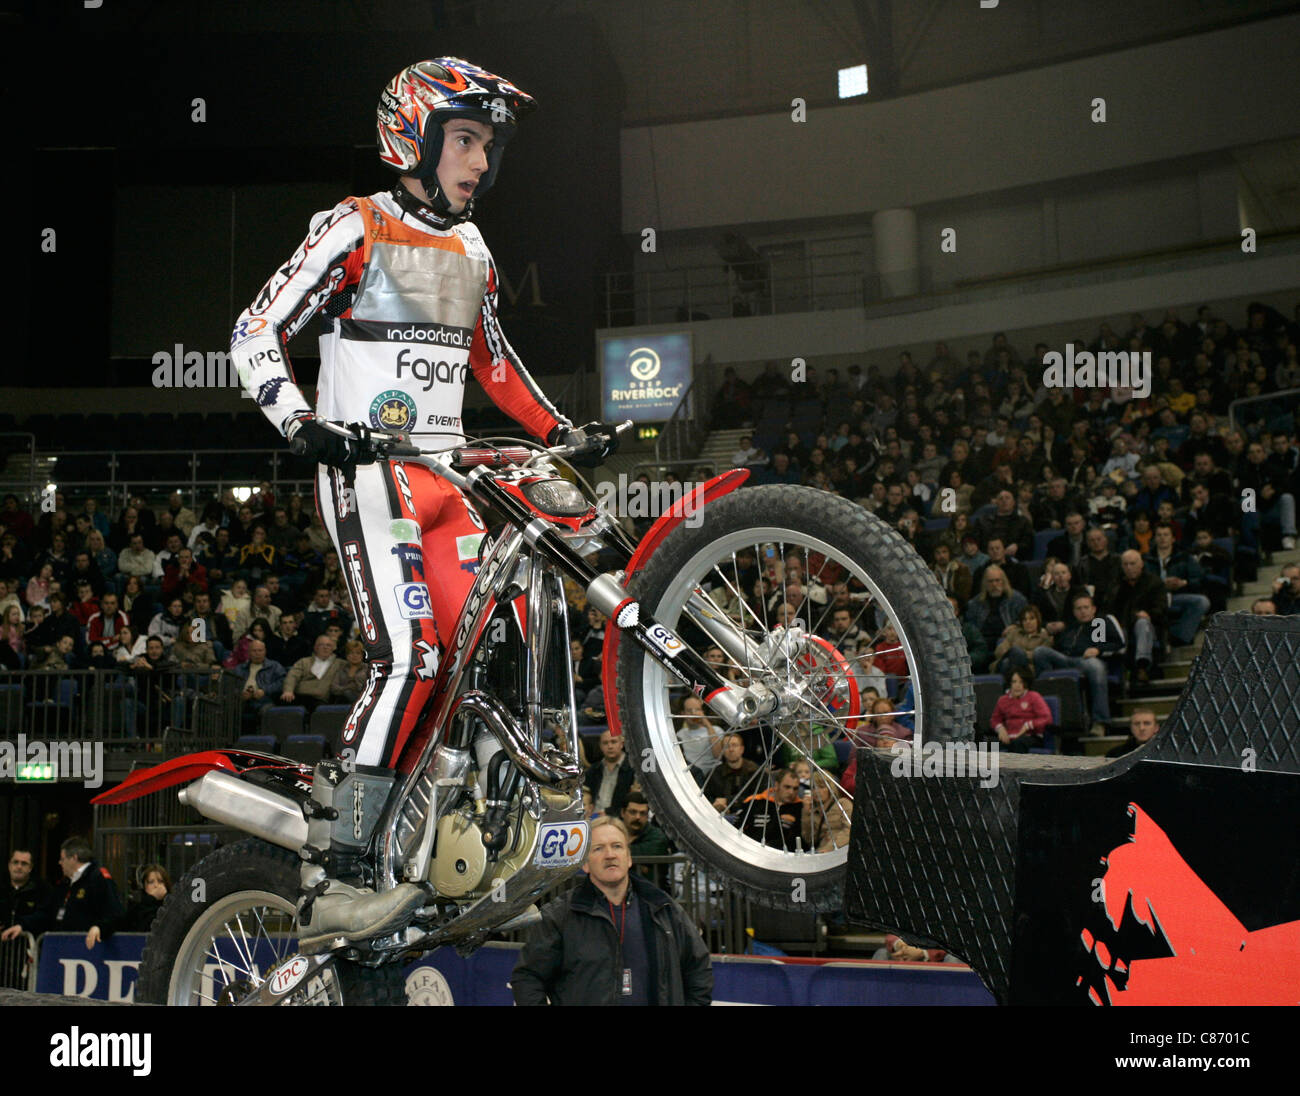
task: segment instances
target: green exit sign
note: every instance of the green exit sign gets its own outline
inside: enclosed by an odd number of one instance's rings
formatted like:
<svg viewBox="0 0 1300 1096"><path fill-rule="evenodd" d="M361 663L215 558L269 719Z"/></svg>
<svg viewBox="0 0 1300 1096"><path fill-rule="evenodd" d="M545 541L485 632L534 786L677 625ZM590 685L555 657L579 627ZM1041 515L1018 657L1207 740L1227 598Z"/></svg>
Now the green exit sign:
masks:
<svg viewBox="0 0 1300 1096"><path fill-rule="evenodd" d="M55 766L50 763L28 763L16 767L15 782L56 782Z"/></svg>

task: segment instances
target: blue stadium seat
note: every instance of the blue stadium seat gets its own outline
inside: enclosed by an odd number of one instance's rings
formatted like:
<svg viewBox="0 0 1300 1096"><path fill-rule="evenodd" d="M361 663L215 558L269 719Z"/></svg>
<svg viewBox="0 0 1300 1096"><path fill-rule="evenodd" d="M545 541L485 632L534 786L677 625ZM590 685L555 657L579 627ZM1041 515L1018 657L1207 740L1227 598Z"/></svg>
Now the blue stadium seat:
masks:
<svg viewBox="0 0 1300 1096"><path fill-rule="evenodd" d="M273 735L250 735L240 735L236 740L235 746L240 748L273 753L278 750L278 742Z"/></svg>
<svg viewBox="0 0 1300 1096"><path fill-rule="evenodd" d="M1084 704L1084 680L1081 670L1064 668L1044 671L1035 678L1033 688L1043 696L1050 706L1055 699L1059 706L1055 712L1057 726L1077 732L1086 729L1086 716Z"/></svg>
<svg viewBox="0 0 1300 1096"><path fill-rule="evenodd" d="M983 674L972 676L976 700L976 726L980 733L991 731L990 721L997 702L1006 690L1001 676L997 674Z"/></svg>
<svg viewBox="0 0 1300 1096"><path fill-rule="evenodd" d="M324 704L319 706L312 712L308 730L310 734L324 738L331 754L338 756L342 730L352 709L352 705L338 704Z"/></svg>
<svg viewBox="0 0 1300 1096"><path fill-rule="evenodd" d="M21 730L22 725L23 685L19 682L0 684L0 734Z"/></svg>
<svg viewBox="0 0 1300 1096"><path fill-rule="evenodd" d="M299 705L273 705L262 710L260 730L261 734L270 736L280 741L287 739L289 735L303 733L307 715L306 707Z"/></svg>
<svg viewBox="0 0 1300 1096"><path fill-rule="evenodd" d="M1046 556L1046 549L1048 544L1057 537L1062 535L1063 530L1055 529L1047 529L1036 532L1034 539L1033 560L1044 560Z"/></svg>
<svg viewBox="0 0 1300 1096"><path fill-rule="evenodd" d="M287 737L284 742L282 752L285 757L312 765L326 757L330 745L324 735L314 734L295 734Z"/></svg>

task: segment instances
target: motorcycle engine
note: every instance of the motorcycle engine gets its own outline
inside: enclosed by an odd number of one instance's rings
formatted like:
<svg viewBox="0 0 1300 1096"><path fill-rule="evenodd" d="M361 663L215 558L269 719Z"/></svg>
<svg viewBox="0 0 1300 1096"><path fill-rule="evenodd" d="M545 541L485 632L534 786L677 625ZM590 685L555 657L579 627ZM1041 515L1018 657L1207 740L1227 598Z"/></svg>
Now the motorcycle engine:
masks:
<svg viewBox="0 0 1300 1096"><path fill-rule="evenodd" d="M533 851L537 833L537 824L529 811L523 811L522 826L514 815L510 821L506 845L495 862L489 862L482 840L482 833L470 806L443 815L438 824L434 855L430 858L429 879L440 895L450 898L478 897L489 892L496 881L508 879L528 863Z"/></svg>
<svg viewBox="0 0 1300 1096"><path fill-rule="evenodd" d="M458 810L443 816L439 821L436 833L435 855L431 861L430 879L439 894L453 898L462 897L476 890L482 881L487 869L487 851L483 844L481 830L468 810Z"/></svg>

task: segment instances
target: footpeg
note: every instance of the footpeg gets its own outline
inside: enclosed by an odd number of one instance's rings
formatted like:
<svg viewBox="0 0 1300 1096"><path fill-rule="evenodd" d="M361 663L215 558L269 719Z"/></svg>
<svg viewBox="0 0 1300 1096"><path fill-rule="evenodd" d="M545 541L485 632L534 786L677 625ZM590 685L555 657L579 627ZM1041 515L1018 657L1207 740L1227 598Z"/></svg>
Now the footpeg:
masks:
<svg viewBox="0 0 1300 1096"><path fill-rule="evenodd" d="M306 896L300 908L299 950L308 955L402 930L426 902L425 890L415 884L403 883L390 890L377 893L356 888L336 880L329 880L323 892ZM310 918L302 922L303 912Z"/></svg>

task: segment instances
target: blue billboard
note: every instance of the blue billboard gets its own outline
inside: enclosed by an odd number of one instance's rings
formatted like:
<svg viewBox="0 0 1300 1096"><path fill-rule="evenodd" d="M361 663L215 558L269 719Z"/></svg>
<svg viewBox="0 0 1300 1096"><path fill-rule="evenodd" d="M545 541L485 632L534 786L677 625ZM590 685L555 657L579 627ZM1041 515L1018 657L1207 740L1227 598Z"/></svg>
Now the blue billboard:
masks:
<svg viewBox="0 0 1300 1096"><path fill-rule="evenodd" d="M673 333L609 337L599 339L598 355L601 373L603 410L602 419L608 422L629 419L637 423L662 421L669 418L690 386L693 373L692 339L690 333Z"/></svg>

